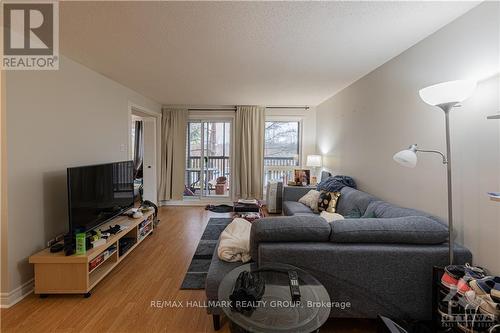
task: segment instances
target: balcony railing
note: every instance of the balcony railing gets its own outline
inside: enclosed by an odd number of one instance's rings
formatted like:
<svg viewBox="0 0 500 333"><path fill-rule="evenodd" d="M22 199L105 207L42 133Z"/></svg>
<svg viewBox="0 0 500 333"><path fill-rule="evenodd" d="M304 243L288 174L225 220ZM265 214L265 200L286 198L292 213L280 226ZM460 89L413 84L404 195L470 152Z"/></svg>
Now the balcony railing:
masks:
<svg viewBox="0 0 500 333"><path fill-rule="evenodd" d="M288 180L292 180L293 178L294 169L298 168L296 159L292 157L264 157L264 187L270 181L282 181L286 183Z"/></svg>
<svg viewBox="0 0 500 333"><path fill-rule="evenodd" d="M227 178L227 185L230 181L230 158L227 156L211 156L206 158L204 168L205 183L208 187L219 177L223 176ZM188 159L185 183L189 189L200 189L201 165L201 157L197 156L190 156Z"/></svg>
<svg viewBox="0 0 500 333"><path fill-rule="evenodd" d="M264 186L269 181L281 181L286 182L294 179L294 169L298 168L296 159L292 157L264 157ZM230 172L230 158L227 156L211 156L206 158L205 165L205 183L207 188L219 177L223 176L227 178L227 183L229 188L231 175ZM187 187L193 190L200 189L201 187L200 181L201 171L201 158L198 156L190 156L188 160L185 183Z"/></svg>

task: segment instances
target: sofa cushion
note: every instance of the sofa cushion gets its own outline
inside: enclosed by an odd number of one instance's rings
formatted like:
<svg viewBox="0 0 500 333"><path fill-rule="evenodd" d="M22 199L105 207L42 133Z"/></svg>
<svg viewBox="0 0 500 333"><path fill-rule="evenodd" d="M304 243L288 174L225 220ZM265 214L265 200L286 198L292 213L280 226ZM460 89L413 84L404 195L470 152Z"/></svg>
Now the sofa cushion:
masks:
<svg viewBox="0 0 500 333"><path fill-rule="evenodd" d="M345 216L354 209L358 209L362 214L364 214L369 204L374 201L377 201L378 199L371 195L367 193L348 187L344 187L340 190L341 194L338 200L336 211L338 213Z"/></svg>
<svg viewBox="0 0 500 333"><path fill-rule="evenodd" d="M332 227L332 232L329 241L341 243L389 243L412 244L440 244L447 241L448 237L448 230L446 226L436 221L423 216L404 216L406 217L386 218L370 218L350 219L335 221L331 223Z"/></svg>
<svg viewBox="0 0 500 333"><path fill-rule="evenodd" d="M409 216L419 216L426 217L430 219L445 225L443 221L435 216L421 211L409 208L400 207L383 201L374 201L369 204L363 216L365 218L369 217L384 218L395 218Z"/></svg>
<svg viewBox="0 0 500 333"><path fill-rule="evenodd" d="M305 216L297 215L295 216L267 217L254 221L251 228L250 239L250 255L255 262L259 253L257 251L259 243L266 242L328 242L330 236L331 228L329 223L318 215L309 215Z"/></svg>
<svg viewBox="0 0 500 333"><path fill-rule="evenodd" d="M294 201L284 201L282 206L284 215L288 216L292 216L299 213L303 213L314 214L312 210L307 206L301 203Z"/></svg>

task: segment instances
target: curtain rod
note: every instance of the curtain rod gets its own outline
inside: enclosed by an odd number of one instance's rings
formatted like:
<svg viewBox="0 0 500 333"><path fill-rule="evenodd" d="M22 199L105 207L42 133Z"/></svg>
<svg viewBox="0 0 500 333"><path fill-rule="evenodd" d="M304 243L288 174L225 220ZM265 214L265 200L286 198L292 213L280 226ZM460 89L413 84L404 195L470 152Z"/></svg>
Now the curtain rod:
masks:
<svg viewBox="0 0 500 333"><path fill-rule="evenodd" d="M188 108L189 111L236 111L236 107L232 107L234 108ZM311 107L307 106L300 106L302 107L294 106L290 107L282 106L266 106L266 109L303 109L307 110Z"/></svg>

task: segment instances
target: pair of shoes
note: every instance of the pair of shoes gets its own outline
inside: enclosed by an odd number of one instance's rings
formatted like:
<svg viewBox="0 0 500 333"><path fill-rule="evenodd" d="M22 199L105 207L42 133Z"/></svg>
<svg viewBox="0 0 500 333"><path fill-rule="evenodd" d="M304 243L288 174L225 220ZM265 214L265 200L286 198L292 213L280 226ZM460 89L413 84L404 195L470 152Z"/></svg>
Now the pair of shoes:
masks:
<svg viewBox="0 0 500 333"><path fill-rule="evenodd" d="M467 314L467 309L473 309L469 312L472 316L473 321L477 320L481 322L487 322L494 323L496 319L500 317L500 304L494 302L489 294L482 294L478 295L474 290L471 290L466 292L462 300L466 303L465 308L466 316Z"/></svg>
<svg viewBox="0 0 500 333"><path fill-rule="evenodd" d="M487 276L481 279L474 280L470 282L471 291L475 293L475 296L481 300L480 309L483 314L495 318L500 318L500 297L498 297L500 294L500 277L496 276Z"/></svg>
<svg viewBox="0 0 500 333"><path fill-rule="evenodd" d="M474 280L483 279L486 275L486 270L480 267L472 266L468 264L463 265L450 265L445 267L445 271L441 279L441 284L451 290L456 290L460 295L464 295L468 291L470 290L469 282Z"/></svg>
<svg viewBox="0 0 500 333"><path fill-rule="evenodd" d="M495 303L500 303L500 277L496 276L487 276L477 280L471 281L470 286L476 293L477 295L481 295L488 294L492 298Z"/></svg>
<svg viewBox="0 0 500 333"><path fill-rule="evenodd" d="M463 297L459 297L459 303L461 307L462 316L457 316L457 326L461 331L474 333L479 332L487 333L491 331L492 333L496 331L491 329L497 321L497 316L494 309L486 297L477 296L473 289L465 293Z"/></svg>

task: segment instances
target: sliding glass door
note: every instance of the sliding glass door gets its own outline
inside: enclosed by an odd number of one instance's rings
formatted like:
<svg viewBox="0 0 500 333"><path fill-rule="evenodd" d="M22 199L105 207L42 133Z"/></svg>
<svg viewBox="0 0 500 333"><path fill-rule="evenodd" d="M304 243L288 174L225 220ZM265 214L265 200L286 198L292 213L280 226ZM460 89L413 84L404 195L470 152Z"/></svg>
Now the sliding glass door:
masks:
<svg viewBox="0 0 500 333"><path fill-rule="evenodd" d="M196 199L220 197L226 198L230 197L231 174L231 126L232 122L229 120L190 120L188 124L187 132L185 186L184 197L187 199L191 198Z"/></svg>

